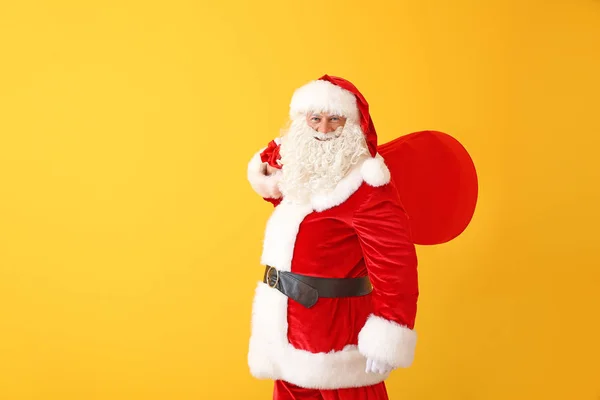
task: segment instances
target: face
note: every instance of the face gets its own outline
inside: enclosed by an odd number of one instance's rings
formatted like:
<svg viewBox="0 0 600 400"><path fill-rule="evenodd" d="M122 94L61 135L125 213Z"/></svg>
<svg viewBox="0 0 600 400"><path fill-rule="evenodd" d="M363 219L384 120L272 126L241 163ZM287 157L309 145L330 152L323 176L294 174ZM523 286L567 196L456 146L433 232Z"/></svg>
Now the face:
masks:
<svg viewBox="0 0 600 400"><path fill-rule="evenodd" d="M281 191L284 197L302 202L307 201L312 194L327 192L333 189L361 159L369 155L364 135L359 125L350 120L332 115L310 114L292 120L289 129L283 133L280 152L282 165L282 176L279 183Z"/></svg>
<svg viewBox="0 0 600 400"><path fill-rule="evenodd" d="M321 113L312 113L307 115L306 119L309 126L316 131L323 134L327 134L335 131L339 128L344 126L347 118L333 114Z"/></svg>

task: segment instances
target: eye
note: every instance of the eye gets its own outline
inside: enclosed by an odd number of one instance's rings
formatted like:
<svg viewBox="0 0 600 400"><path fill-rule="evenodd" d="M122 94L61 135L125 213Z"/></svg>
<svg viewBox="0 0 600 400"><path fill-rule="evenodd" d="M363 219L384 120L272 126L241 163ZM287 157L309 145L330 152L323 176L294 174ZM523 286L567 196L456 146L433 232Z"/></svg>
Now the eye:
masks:
<svg viewBox="0 0 600 400"><path fill-rule="evenodd" d="M318 117L312 117L311 120L313 122L319 122L320 120L320 118Z"/></svg>
<svg viewBox="0 0 600 400"><path fill-rule="evenodd" d="M335 116L336 117L331 117L330 121L334 121L335 122L339 121L339 117Z"/></svg>

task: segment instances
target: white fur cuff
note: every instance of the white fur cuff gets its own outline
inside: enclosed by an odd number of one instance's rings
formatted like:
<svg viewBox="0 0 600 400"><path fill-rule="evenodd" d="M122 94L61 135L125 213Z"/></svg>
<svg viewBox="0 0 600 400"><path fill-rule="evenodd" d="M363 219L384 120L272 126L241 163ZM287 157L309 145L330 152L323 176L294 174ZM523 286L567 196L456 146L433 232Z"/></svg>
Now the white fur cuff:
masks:
<svg viewBox="0 0 600 400"><path fill-rule="evenodd" d="M359 334L358 341L358 350L366 357L385 362L391 365L395 368L402 367L409 367L412 363L414 356L417 336L415 331L408 328L397 323L371 314Z"/></svg>
<svg viewBox="0 0 600 400"><path fill-rule="evenodd" d="M277 199L281 197L281 194L278 187L278 183L281 176L281 171L278 171L271 175L265 175L266 167L265 163L263 163L260 156L260 152L257 152L248 164L247 177L251 186L255 191L257 193L264 198Z"/></svg>

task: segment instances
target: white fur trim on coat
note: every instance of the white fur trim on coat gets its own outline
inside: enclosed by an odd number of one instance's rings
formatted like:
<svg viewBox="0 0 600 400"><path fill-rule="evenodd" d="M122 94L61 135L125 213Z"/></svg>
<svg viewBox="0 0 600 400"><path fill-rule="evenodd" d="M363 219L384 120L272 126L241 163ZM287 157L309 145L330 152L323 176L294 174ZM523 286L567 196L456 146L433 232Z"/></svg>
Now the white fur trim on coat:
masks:
<svg viewBox="0 0 600 400"><path fill-rule="evenodd" d="M279 190L278 184L281 177L281 171L279 170L271 175L265 175L265 166L261 159L260 154L263 150L261 150L254 155L248 164L247 173L248 181L255 192L264 198L268 198L277 199L281 197L281 194Z"/></svg>
<svg viewBox="0 0 600 400"><path fill-rule="evenodd" d="M349 91L342 88L330 82L322 80L314 80L295 90L290 103L290 117L294 119L309 112L325 112L344 116L354 122L359 122L359 112L355 95Z"/></svg>
<svg viewBox="0 0 600 400"><path fill-rule="evenodd" d="M364 356L388 363L395 368L402 367L409 367L413 362L416 345L417 336L415 331L410 329L395 322L371 314L359 334L358 341L358 349Z"/></svg>
<svg viewBox="0 0 600 400"><path fill-rule="evenodd" d="M320 212L339 205L348 199L360 186L363 182L364 179L361 173L361 167L355 167L349 172L347 176L338 183L333 192L325 194L316 194L311 197L311 203L314 211Z"/></svg>
<svg viewBox="0 0 600 400"><path fill-rule="evenodd" d="M287 297L277 290L269 288L266 284L259 282L256 289L252 314L252 333L248 358L251 373L255 378L262 379L283 380L305 388L324 389L333 389L364 386L376 384L387 378L390 374L366 373L366 358L358 351L356 346L346 346L343 350L324 353L314 353L294 348L287 340Z"/></svg>
<svg viewBox="0 0 600 400"><path fill-rule="evenodd" d="M252 311L252 331L249 344L248 361L251 373L255 378L276 380L281 379L306 388L331 389L372 385L383 381L389 374L366 373L366 356L359 351L358 346L347 345L343 350L324 353L313 353L293 347L288 340L288 329L287 316L288 298L280 292L259 281L256 288ZM376 165L388 169L382 161L367 167L359 163L336 187L331 194L320 196L314 196L309 204L294 204L283 198L281 203L275 207L266 227L261 263L272 266L282 271L290 271L296 238L300 225L307 215L334 207L344 202L365 182L373 181L371 174L367 173L368 178L363 175L366 170L372 172ZM379 172L376 176L384 176L386 172Z"/></svg>

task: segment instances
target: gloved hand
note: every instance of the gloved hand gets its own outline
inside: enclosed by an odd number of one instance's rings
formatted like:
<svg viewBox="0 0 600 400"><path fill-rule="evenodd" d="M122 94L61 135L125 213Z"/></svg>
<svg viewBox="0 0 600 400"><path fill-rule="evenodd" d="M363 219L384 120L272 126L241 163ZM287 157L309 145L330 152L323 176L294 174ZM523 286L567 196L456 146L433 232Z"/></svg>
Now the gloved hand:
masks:
<svg viewBox="0 0 600 400"><path fill-rule="evenodd" d="M369 358L367 358L366 365L366 372L369 373L373 373L386 374L390 373L393 369L393 367L385 362L379 361Z"/></svg>

